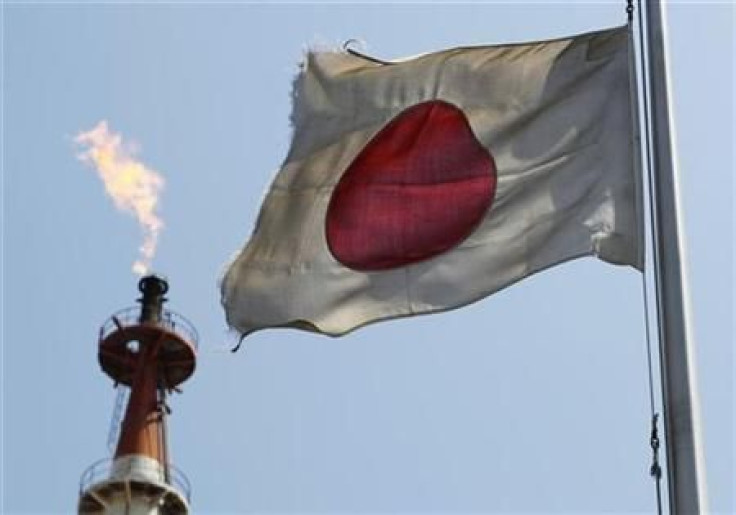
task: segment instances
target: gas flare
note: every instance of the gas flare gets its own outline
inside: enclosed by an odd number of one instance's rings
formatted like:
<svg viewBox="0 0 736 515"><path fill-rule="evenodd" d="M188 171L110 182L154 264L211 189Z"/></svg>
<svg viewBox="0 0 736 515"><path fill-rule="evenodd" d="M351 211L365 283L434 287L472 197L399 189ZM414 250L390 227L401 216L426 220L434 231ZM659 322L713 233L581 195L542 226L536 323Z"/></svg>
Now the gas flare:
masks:
<svg viewBox="0 0 736 515"><path fill-rule="evenodd" d="M107 122L102 120L90 131L79 133L75 138L74 142L85 147L77 157L82 161L94 167L104 184L106 192L113 200L117 208L133 215L138 221L143 232L144 240L140 248L140 258L133 264L133 271L140 275L146 274L150 268L156 249L159 235L164 225L156 213L158 202L158 196L164 185L164 180L162 176L135 158L137 148L130 144L124 143L120 135L109 130Z"/></svg>

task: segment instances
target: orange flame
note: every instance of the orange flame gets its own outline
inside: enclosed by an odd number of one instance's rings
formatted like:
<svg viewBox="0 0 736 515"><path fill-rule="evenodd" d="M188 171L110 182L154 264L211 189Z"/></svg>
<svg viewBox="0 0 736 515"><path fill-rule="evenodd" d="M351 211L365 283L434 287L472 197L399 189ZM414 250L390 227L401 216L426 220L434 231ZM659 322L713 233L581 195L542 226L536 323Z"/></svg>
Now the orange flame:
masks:
<svg viewBox="0 0 736 515"><path fill-rule="evenodd" d="M78 134L74 141L78 144L89 147L77 155L80 160L93 166L104 183L106 192L113 200L118 209L132 214L138 221L144 234L144 240L140 248L141 257L133 264L133 271L142 276L149 271L156 250L159 234L163 227L163 223L156 213L159 193L164 185L164 179L156 172L135 159L135 148L130 145L124 145L120 135L109 131L107 122L102 120L92 130Z"/></svg>

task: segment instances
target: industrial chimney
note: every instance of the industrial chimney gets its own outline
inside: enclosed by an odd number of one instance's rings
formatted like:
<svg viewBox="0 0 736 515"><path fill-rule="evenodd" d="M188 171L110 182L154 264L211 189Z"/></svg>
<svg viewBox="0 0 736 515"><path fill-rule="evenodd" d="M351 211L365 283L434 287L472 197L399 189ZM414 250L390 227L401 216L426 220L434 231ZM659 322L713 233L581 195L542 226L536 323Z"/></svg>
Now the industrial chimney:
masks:
<svg viewBox="0 0 736 515"><path fill-rule="evenodd" d="M187 478L169 462L166 419L170 411L165 397L191 376L195 369L197 337L196 330L186 319L164 308L169 283L157 276L146 276L140 280L138 287L141 293L140 306L123 310L110 317L100 329L98 355L101 368L118 385L131 389L123 420L120 426L113 458L102 460L92 465L82 476L78 509L79 514L134 515L183 515L189 513L190 487Z"/></svg>

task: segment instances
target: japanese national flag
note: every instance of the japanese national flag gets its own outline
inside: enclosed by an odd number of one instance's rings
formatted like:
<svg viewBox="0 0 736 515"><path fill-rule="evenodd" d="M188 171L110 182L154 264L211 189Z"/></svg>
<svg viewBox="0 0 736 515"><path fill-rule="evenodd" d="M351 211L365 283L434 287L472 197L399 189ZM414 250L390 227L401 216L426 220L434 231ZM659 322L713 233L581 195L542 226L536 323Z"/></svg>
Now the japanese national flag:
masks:
<svg viewBox="0 0 736 515"><path fill-rule="evenodd" d="M391 63L380 63L348 53L309 53L295 84L294 133L291 149L264 202L252 238L230 266L222 282L222 299L229 325L244 333L273 326L291 326L337 335L376 320L452 309L479 299L537 271L576 257L594 255L605 261L643 268L639 182L635 160L637 146L630 75L629 36L625 27L563 39L514 45L458 48Z"/></svg>

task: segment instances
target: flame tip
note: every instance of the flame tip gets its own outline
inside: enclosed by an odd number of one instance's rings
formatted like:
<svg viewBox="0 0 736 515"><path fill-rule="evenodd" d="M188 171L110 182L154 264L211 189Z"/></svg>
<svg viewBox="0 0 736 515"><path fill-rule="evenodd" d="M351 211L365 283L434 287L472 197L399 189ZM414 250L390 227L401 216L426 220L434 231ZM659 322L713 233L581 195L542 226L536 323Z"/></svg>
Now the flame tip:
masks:
<svg viewBox="0 0 736 515"><path fill-rule="evenodd" d="M108 121L103 118L91 130L79 132L73 140L78 144L86 147L76 155L80 161L92 165L103 182L107 193L112 199L117 208L134 216L143 230L144 240L140 250L143 259L136 261L133 266L133 271L139 275L145 275L150 267L150 262L155 254L160 232L164 226L163 222L156 213L159 194L165 184L164 177L134 157L140 147L137 143L124 142L120 134L110 131Z"/></svg>

